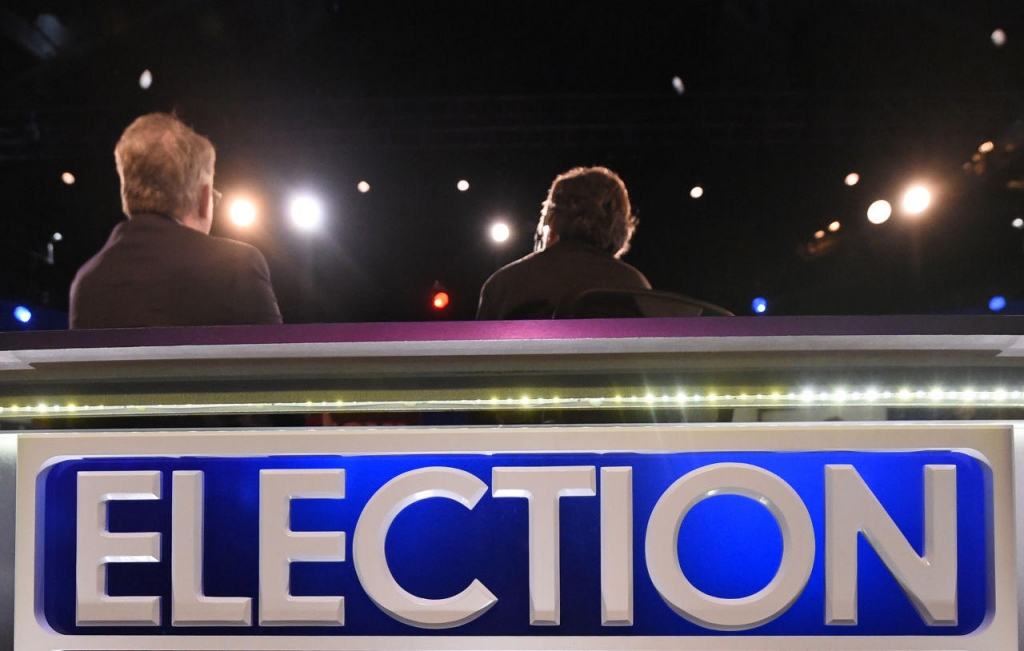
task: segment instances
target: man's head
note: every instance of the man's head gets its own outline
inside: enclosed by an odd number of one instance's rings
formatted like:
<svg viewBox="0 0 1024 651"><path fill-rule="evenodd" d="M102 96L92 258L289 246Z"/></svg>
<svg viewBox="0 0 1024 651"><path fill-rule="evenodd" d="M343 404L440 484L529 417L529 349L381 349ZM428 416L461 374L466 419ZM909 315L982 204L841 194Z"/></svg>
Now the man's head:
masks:
<svg viewBox="0 0 1024 651"><path fill-rule="evenodd" d="M618 175L604 167L578 167L559 175L552 184L542 210L538 231L549 245L555 241L572 241L585 243L609 252L618 257L628 251L629 243L638 223L632 212L626 187Z"/></svg>
<svg viewBox="0 0 1024 651"><path fill-rule="evenodd" d="M171 217L192 228L208 233L212 224L212 205L215 150L208 139L196 133L172 114L152 113L138 118L126 129L115 147L115 159L121 182L122 207L128 217L142 213L157 213Z"/></svg>

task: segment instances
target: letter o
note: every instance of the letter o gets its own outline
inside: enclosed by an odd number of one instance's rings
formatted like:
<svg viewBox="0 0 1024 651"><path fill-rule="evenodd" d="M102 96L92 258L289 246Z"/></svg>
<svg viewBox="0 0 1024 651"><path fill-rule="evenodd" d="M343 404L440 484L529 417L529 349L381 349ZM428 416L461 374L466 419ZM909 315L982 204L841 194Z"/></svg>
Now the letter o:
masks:
<svg viewBox="0 0 1024 651"><path fill-rule="evenodd" d="M811 574L815 555L815 540L812 522L805 505L791 486L775 474L750 464L720 463L707 466L686 474L671 485L657 502L649 520L645 543L646 563L651 579L662 598L677 614L698 625L709 629L730 631L751 629L775 619L793 604L803 591ZM772 513L782 534L783 552L779 569L767 586L752 595L733 599L714 597L695 588L682 572L678 556L678 539L681 523L691 508L708 497L727 494L741 495L758 501Z"/></svg>

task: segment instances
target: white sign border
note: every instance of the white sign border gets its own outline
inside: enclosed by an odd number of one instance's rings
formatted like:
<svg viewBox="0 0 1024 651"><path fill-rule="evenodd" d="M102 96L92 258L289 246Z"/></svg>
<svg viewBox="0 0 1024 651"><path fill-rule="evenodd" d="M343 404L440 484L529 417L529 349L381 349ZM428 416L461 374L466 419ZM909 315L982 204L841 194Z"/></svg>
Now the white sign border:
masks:
<svg viewBox="0 0 1024 651"><path fill-rule="evenodd" d="M403 428L339 428L207 431L79 432L40 432L18 436L15 602L15 648L19 651L171 651L182 649L197 651L445 651L568 651L576 648L597 651L875 651L898 649L909 651L982 651L1016 649L1018 644L1015 540L1014 536L1013 427L1008 424L949 423L811 424L753 424ZM992 578L994 611L978 630L966 636L889 637L651 636L594 637L368 636L64 636L50 629L34 603L37 577L36 530L36 480L41 470L63 459L99 456L238 456L340 454L360 456L449 453L561 453L729 451L898 451L932 449L957 449L982 458L992 470L993 549Z"/></svg>

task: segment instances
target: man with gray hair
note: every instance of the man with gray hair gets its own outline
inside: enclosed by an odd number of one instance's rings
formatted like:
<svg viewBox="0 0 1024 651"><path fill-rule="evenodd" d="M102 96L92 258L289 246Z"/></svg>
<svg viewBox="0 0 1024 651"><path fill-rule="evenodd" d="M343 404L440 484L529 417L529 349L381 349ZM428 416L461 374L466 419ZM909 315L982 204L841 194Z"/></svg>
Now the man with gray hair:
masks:
<svg viewBox="0 0 1024 651"><path fill-rule="evenodd" d="M236 241L210 236L215 202L220 195L213 187L215 151L209 140L193 131L173 115L156 113L137 118L124 132L115 148L115 160L121 183L122 208L127 218L115 227L104 247L79 270L70 289L70 325L71 329L205 325L281 324L281 318L265 258L255 247Z"/></svg>

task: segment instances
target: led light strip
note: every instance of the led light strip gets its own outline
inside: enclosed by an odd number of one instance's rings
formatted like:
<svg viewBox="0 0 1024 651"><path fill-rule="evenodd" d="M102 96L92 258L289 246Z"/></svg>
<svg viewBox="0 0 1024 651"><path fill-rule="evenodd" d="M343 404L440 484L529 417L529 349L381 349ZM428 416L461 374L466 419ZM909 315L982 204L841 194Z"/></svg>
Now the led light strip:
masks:
<svg viewBox="0 0 1024 651"><path fill-rule="evenodd" d="M760 393L677 392L673 394L652 391L642 395L618 395L587 397L493 397L489 399L366 400L188 403L115 405L40 404L0 406L0 418L153 415L349 412L388 411L475 411L546 408L551 409L639 409L734 408L748 407L767 408L823 406L936 407L996 406L1024 407L1024 391L1001 388L978 390L971 388L951 390L942 387L884 390L872 388L856 391L839 388L827 392L808 387L799 391Z"/></svg>

